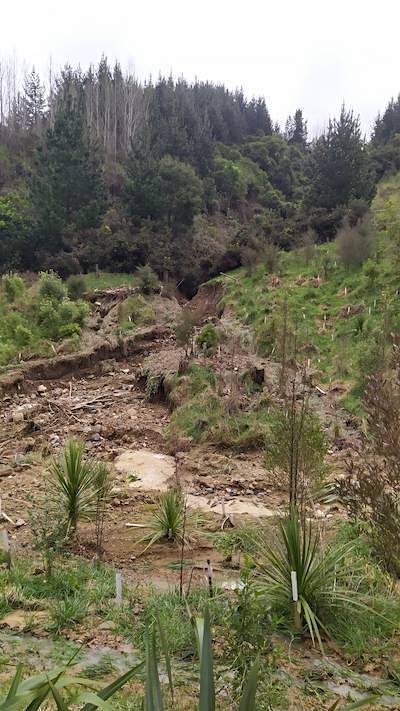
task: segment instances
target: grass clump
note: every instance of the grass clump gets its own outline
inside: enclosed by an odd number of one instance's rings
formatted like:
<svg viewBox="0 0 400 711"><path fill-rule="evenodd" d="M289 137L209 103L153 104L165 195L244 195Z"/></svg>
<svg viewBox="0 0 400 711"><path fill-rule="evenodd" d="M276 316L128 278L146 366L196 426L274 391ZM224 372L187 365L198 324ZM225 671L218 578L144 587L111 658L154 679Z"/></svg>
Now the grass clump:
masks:
<svg viewBox="0 0 400 711"><path fill-rule="evenodd" d="M140 539L139 543L146 543L146 550L156 543L163 542L173 543L179 546L190 546L194 537L194 532L198 524L198 518L187 506L185 498L180 489L173 488L160 494L156 510L149 522L148 526L150 530Z"/></svg>
<svg viewBox="0 0 400 711"><path fill-rule="evenodd" d="M113 289L126 286L137 286L137 278L136 274L128 273L116 273L99 271L97 272L91 272L85 275L85 281L88 292L89 291L108 289Z"/></svg>
<svg viewBox="0 0 400 711"><path fill-rule="evenodd" d="M174 408L187 402L201 393L208 389L214 391L216 384L216 376L213 370L210 368L192 363L188 367L184 372L175 375L171 383L168 398Z"/></svg>
<svg viewBox="0 0 400 711"><path fill-rule="evenodd" d="M120 307L119 321L120 327L120 332L124 334L140 326L150 324L154 322L155 318L154 310L151 306L141 294L135 294L127 298Z"/></svg>

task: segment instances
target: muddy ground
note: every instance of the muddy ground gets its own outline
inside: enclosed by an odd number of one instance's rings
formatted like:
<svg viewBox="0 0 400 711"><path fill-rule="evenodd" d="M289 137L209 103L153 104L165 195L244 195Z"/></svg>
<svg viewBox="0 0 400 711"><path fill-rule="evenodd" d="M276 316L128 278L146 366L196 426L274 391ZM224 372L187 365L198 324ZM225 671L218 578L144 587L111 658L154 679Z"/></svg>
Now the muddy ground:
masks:
<svg viewBox="0 0 400 711"><path fill-rule="evenodd" d="M22 368L23 378L8 375L4 380L0 411L0 486L2 509L13 523L9 523L10 542L16 551L30 546L29 511L43 493L49 459L57 455L69 438L85 439L87 452L109 464L114 476L113 496L107 512L103 558L131 577L151 580L160 588L176 583L177 573L166 567L178 559L178 551L165 545L155 546L143 556L138 542L144 531L126 524L143 524L160 490L178 482L187 494L189 506L203 515L210 531L218 530L226 514L234 525L279 514L288 499L274 476L266 471L262 452L233 453L226 449L190 444L182 451L169 452L163 434L172 414L167 401L147 402L143 386L143 369L156 362L173 372L179 365L182 354L167 323L171 324L182 308L175 299L155 298L158 323L129 336L123 343L112 334L111 327L117 317L119 294L98 295L94 312L84 338L86 353L54 357L47 367L45 362L27 364ZM213 292L197 296L189 307L200 312L202 319L222 317L223 330L229 335L209 362L223 383L222 391L228 396L239 374L250 368L257 368L263 375L265 389L276 396L279 365L269 361L261 361L254 353L250 338L229 318L218 312L216 304L221 295ZM337 407L337 387L327 392L317 385L313 388L312 403L330 436L339 422L342 435L331 442L330 461L335 471L341 466L347 448L357 436L353 421ZM211 558L217 569L222 567L221 554L213 550L211 540L205 534L190 552L196 575L203 576L207 558ZM93 527L89 524L82 530L81 553L93 556ZM314 515L327 521L335 516L337 508L318 507ZM205 357L198 355L196 360L202 364Z"/></svg>

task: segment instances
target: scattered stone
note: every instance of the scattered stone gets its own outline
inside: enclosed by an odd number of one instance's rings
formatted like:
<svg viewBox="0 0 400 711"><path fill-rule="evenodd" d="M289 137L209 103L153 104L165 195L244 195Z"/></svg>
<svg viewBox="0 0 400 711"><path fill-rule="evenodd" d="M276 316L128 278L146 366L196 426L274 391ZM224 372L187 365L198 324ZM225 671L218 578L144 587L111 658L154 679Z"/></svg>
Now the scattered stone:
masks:
<svg viewBox="0 0 400 711"><path fill-rule="evenodd" d="M115 628L115 623L111 621L105 621L97 625L97 630L106 631L113 631Z"/></svg>
<svg viewBox="0 0 400 711"><path fill-rule="evenodd" d="M21 518L18 518L15 524L16 527L19 528L25 526L26 524L25 520Z"/></svg>
<svg viewBox="0 0 400 711"><path fill-rule="evenodd" d="M40 395L44 395L47 391L47 387L44 385L42 384L38 386L37 391Z"/></svg>

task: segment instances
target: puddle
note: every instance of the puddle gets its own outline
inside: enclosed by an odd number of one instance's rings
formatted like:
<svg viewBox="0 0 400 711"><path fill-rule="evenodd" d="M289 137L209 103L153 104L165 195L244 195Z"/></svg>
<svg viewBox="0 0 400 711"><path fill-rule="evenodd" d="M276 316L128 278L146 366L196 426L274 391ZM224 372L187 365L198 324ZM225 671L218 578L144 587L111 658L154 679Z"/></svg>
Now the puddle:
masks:
<svg viewBox="0 0 400 711"><path fill-rule="evenodd" d="M79 644L62 640L54 640L50 638L40 638L30 634L14 634L3 631L0 634L0 651L9 658L23 659L26 665L31 665L39 669L45 669L67 661L71 658L72 652L80 647ZM100 667L106 663L108 667L112 668L118 672L124 673L130 668L141 661L140 657L134 653L130 646L121 644L121 651L105 645L100 645L93 647L83 647L74 663L74 667L83 671L95 667Z"/></svg>
<svg viewBox="0 0 400 711"><path fill-rule="evenodd" d="M391 708L400 708L400 697L397 693L397 687L392 683L379 677L363 673L352 672L347 668L341 667L337 662L326 657L325 660L318 660L314 661L314 666L329 670L333 678L325 682L326 688L339 697L356 702L362 701L372 696L376 695L376 703L380 706Z"/></svg>
<svg viewBox="0 0 400 711"><path fill-rule="evenodd" d="M115 461L115 467L118 472L126 475L130 478L129 487L144 490L149 490L166 491L171 483L174 481L175 473L175 460L173 457L147 450L127 450L120 455Z"/></svg>

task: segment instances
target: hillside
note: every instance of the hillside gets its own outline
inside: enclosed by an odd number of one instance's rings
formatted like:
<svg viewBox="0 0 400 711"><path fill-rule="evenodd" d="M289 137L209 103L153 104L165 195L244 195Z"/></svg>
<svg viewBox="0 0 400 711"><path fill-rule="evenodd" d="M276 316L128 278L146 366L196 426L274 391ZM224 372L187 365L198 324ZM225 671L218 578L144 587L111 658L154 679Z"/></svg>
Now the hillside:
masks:
<svg viewBox="0 0 400 711"><path fill-rule="evenodd" d="M141 83L103 58L98 67L62 69L47 95L34 69L19 94L9 81L0 122L0 709L56 708L203 711L305 711L400 708L400 410L399 299L400 241L400 100L390 102L368 141L362 136L359 117L344 106L322 135L310 141L301 108L281 127L274 124L265 101L206 82L165 79Z"/></svg>
<svg viewBox="0 0 400 711"><path fill-rule="evenodd" d="M319 245L306 242L304 246L289 252L269 251L261 262L252 269L240 269L220 278L224 290L222 302L225 314L241 323L251 331L255 350L261 355L281 361L285 312L287 308L287 329L286 358L290 361L296 349L297 357L309 359L309 367L320 373L319 380L322 387L334 388L343 394L341 403L351 410L358 409L360 396L366 376L377 364L383 353L387 353L398 331L399 285L397 254L397 233L400 215L400 175L381 181L370 210L369 247L360 255L351 253L359 248L358 242L352 248L352 234L346 238L350 246L349 257L340 254L340 246L335 242ZM362 260L360 264L350 262Z"/></svg>

